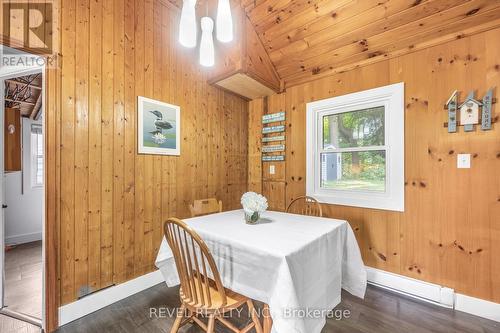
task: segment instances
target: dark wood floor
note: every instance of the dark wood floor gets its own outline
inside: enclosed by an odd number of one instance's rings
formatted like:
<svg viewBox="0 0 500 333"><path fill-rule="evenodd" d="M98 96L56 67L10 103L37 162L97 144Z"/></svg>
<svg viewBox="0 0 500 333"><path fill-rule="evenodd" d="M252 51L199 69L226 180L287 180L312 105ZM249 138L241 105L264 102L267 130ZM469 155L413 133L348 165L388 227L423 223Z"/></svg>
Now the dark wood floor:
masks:
<svg viewBox="0 0 500 333"><path fill-rule="evenodd" d="M369 286L365 299L361 300L346 293L343 294L343 302L335 309L350 311L350 316L341 320L329 319L321 333L362 332L366 333L425 332L455 332L500 333L500 323L495 322L412 299L375 287ZM177 288L167 288L164 284L160 284L67 325L59 329L58 333L93 332L142 332L146 333L161 332L169 332L173 318L158 318L150 316L150 308L157 308L173 309L179 305ZM186 325L180 332L187 333L194 333L203 332L198 327ZM215 330L220 333L231 332L219 325ZM247 321L247 313L242 313L241 318L240 322Z"/></svg>

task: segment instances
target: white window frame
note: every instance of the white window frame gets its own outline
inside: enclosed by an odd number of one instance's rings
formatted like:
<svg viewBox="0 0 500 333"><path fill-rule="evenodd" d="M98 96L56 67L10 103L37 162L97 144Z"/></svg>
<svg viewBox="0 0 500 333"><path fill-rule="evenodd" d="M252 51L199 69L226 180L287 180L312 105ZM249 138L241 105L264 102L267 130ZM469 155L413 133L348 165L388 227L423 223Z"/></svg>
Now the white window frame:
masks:
<svg viewBox="0 0 500 333"><path fill-rule="evenodd" d="M308 196L312 196L322 203L396 211L404 211L404 82L345 95L307 103L306 130L306 191ZM385 146L373 147L363 150L376 150L381 148L386 151L386 183L385 192L364 190L326 189L320 187L321 167L321 153L323 149L322 131L323 132L322 120L324 116L375 107L385 106ZM351 150L347 147L343 152Z"/></svg>
<svg viewBox="0 0 500 333"><path fill-rule="evenodd" d="M31 184L32 188L36 188L43 187L44 180L42 177L42 183L38 183L37 180L38 156L39 158L37 143L38 145L38 140L42 140L42 146L43 144L43 138L42 125L32 124L30 130L30 146L31 168ZM33 128L37 128L41 133L36 133ZM42 159L45 159L43 148L42 149ZM42 169L42 175L45 173Z"/></svg>

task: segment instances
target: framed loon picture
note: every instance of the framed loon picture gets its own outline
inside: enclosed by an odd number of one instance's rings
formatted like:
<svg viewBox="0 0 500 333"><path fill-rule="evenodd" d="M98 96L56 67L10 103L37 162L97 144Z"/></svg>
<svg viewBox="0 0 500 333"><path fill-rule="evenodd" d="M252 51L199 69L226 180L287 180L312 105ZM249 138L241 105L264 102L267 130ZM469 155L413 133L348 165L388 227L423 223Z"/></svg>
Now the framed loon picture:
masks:
<svg viewBox="0 0 500 333"><path fill-rule="evenodd" d="M166 103L140 96L138 96L138 153L143 154L176 155L180 155L180 107L178 106Z"/></svg>

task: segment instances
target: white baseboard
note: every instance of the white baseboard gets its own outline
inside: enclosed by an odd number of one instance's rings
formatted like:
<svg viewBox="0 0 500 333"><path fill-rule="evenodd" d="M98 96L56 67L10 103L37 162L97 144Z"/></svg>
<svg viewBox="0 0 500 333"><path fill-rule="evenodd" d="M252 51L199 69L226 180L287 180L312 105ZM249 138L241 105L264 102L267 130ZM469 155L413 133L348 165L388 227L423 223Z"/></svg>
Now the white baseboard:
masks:
<svg viewBox="0 0 500 333"><path fill-rule="evenodd" d="M461 294L456 294L455 299L455 309L459 311L465 312L499 322L500 322L500 304L476 298L468 296Z"/></svg>
<svg viewBox="0 0 500 333"><path fill-rule="evenodd" d="M134 279L103 290L82 298L74 302L64 305L59 308L59 326L62 326L77 319L85 316L100 309L119 301L130 296L154 286L164 281L160 271L155 271Z"/></svg>
<svg viewBox="0 0 500 333"><path fill-rule="evenodd" d="M500 304L456 293L453 289L392 273L369 267L366 267L367 271L367 277L369 283L386 289L438 305L475 315L481 317L500 322Z"/></svg>
<svg viewBox="0 0 500 333"><path fill-rule="evenodd" d="M22 244L37 241L42 240L42 232L34 232L36 233L31 233L18 235L8 236L5 237L5 245L11 245Z"/></svg>
<svg viewBox="0 0 500 333"><path fill-rule="evenodd" d="M399 293L445 307L472 314L481 317L500 322L500 304L456 293L451 289L434 284L400 275L376 269L366 266L368 282L374 285ZM72 303L59 307L59 327L135 294L165 281L159 270L155 271L115 286L108 288L85 297Z"/></svg>

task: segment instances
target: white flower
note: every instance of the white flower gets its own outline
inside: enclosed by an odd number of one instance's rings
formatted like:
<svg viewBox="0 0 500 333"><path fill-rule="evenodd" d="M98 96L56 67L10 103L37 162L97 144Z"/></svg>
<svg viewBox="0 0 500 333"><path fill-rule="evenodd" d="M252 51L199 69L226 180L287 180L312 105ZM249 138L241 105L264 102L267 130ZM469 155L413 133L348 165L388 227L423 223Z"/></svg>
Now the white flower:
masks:
<svg viewBox="0 0 500 333"><path fill-rule="evenodd" d="M156 134L152 136L153 141L158 144L161 144L165 142L166 141L166 137L161 133L156 133Z"/></svg>
<svg viewBox="0 0 500 333"><path fill-rule="evenodd" d="M267 210L268 206L268 204L267 199L263 196L257 193L253 192L246 192L241 198L241 203L243 207L243 208L247 214L252 214L256 212L262 213Z"/></svg>

